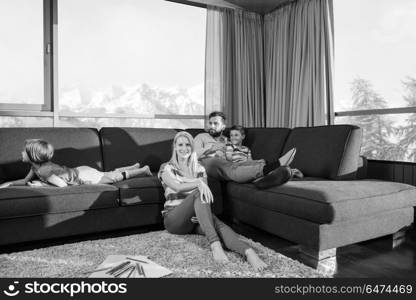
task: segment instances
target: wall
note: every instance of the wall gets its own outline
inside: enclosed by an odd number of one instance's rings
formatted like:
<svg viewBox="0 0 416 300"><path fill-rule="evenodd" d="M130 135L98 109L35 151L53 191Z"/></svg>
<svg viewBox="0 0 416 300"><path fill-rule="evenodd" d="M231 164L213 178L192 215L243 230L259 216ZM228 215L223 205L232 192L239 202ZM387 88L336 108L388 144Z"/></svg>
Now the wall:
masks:
<svg viewBox="0 0 416 300"><path fill-rule="evenodd" d="M386 161L368 160L368 168L367 177L373 179L379 179L392 181L404 183L414 185L416 186L416 163L400 162Z"/></svg>

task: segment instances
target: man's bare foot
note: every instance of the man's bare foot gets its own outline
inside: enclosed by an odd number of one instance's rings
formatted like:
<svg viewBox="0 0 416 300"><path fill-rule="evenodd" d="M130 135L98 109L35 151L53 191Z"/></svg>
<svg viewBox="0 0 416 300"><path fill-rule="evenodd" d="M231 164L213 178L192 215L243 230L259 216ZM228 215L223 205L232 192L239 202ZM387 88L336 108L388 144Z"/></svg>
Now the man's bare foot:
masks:
<svg viewBox="0 0 416 300"><path fill-rule="evenodd" d="M152 172L150 170L149 166L145 165L147 166L142 167L141 170L142 170L144 175L149 176L153 176Z"/></svg>
<svg viewBox="0 0 416 300"><path fill-rule="evenodd" d="M245 252L247 260L252 266L254 269L254 270L258 272L264 270L267 266L267 264L260 259L260 258L252 248L250 248L245 251Z"/></svg>
<svg viewBox="0 0 416 300"><path fill-rule="evenodd" d="M140 168L140 164L138 161L137 163L131 166L133 168Z"/></svg>
<svg viewBox="0 0 416 300"><path fill-rule="evenodd" d="M219 263L224 264L228 262L229 262L228 258L225 253L221 244L219 241L215 241L217 242L213 242L211 245L210 244L213 255L214 260Z"/></svg>
<svg viewBox="0 0 416 300"><path fill-rule="evenodd" d="M296 148L293 148L287 152L282 156L279 159L280 165L283 166L289 166L293 160L295 156L296 152Z"/></svg>

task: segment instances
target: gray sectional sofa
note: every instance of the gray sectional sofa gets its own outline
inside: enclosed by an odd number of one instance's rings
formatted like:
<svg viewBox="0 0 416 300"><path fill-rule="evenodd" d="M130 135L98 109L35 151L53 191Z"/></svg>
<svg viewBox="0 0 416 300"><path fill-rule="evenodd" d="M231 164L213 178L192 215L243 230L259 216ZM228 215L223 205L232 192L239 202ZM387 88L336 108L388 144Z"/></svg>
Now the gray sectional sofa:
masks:
<svg viewBox="0 0 416 300"><path fill-rule="evenodd" d="M215 195L214 209L215 213L249 224L301 245L302 250L316 260L335 255L338 247L386 235L402 236L402 230L413 223L416 203L416 187L404 184L359 178L365 171L365 166L360 159L361 131L358 127L346 125L336 125L306 128L248 128L246 143L252 150L254 159L273 160L292 147L297 147L298 151L292 165L304 172L305 178L291 181L282 186L259 191L251 184L225 183L210 177L209 183ZM60 188L52 187L11 187L0 190L0 246L31 241L161 223L161 211L164 200L162 187L156 177L130 179L114 185L97 185ZM0 182L23 178L30 168L19 160L25 138L43 138L51 142L56 148L54 162L72 167L86 164L104 171L138 162L149 165L153 172L157 172L161 164L170 159L172 139L178 130L169 129L121 128L103 128L99 131L87 128L0 128ZM188 129L194 137L202 129Z"/></svg>

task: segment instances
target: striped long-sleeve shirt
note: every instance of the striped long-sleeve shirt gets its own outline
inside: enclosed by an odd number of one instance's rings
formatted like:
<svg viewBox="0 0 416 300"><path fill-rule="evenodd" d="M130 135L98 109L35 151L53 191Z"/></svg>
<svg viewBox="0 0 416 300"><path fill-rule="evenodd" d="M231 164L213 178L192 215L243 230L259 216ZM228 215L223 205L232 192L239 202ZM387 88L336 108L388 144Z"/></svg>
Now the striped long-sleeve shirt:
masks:
<svg viewBox="0 0 416 300"><path fill-rule="evenodd" d="M232 162L244 162L250 160L252 160L251 153L250 149L248 147L244 146L240 146L234 145L230 143L227 143L226 148L226 155L227 159L230 158Z"/></svg>
<svg viewBox="0 0 416 300"><path fill-rule="evenodd" d="M189 194L193 192L193 190L185 192L177 192L170 187L164 182L162 178L162 174L165 173L175 181L179 184L190 182L190 178L184 176L183 172L175 167L175 166L168 162L161 165L158 175L159 180L160 180L165 191L164 195L166 200L164 206L164 211L162 211L162 215L167 209L170 209L180 204ZM198 163L197 170L197 178L208 178L204 167Z"/></svg>

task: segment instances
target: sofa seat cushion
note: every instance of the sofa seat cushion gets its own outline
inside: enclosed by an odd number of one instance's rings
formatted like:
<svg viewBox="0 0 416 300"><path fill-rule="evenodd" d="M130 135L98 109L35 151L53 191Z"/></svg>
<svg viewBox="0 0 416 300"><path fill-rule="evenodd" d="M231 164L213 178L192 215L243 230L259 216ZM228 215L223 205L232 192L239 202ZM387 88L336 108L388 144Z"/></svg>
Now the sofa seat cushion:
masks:
<svg viewBox="0 0 416 300"><path fill-rule="evenodd" d="M47 214L52 213L58 213L80 211L92 209L118 207L118 189L110 185L83 185L81 186L76 186L60 188L54 187L35 187L19 186L0 189L0 218L8 218L30 216Z"/></svg>
<svg viewBox="0 0 416 300"><path fill-rule="evenodd" d="M382 212L416 205L416 188L406 184L375 180L336 181L322 180L311 180L307 178L303 180L297 180L291 181L281 186L265 190L257 190L253 184L244 184L228 183L227 188L228 197L234 200L244 201L246 203L315 222L321 224L339 222L373 215Z"/></svg>
<svg viewBox="0 0 416 300"><path fill-rule="evenodd" d="M133 178L114 184L114 186L118 187L120 191L120 205L125 206L129 205L144 204L150 204L159 203L163 204L165 202L164 191L162 186L159 180L155 175L151 177L141 177Z"/></svg>

